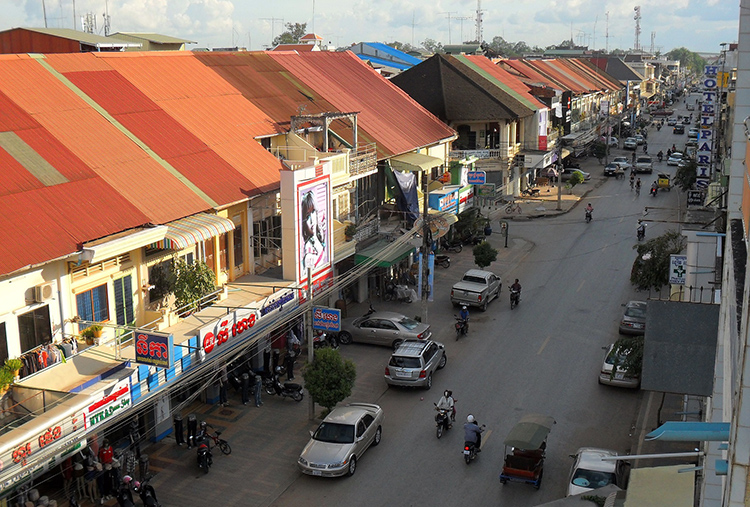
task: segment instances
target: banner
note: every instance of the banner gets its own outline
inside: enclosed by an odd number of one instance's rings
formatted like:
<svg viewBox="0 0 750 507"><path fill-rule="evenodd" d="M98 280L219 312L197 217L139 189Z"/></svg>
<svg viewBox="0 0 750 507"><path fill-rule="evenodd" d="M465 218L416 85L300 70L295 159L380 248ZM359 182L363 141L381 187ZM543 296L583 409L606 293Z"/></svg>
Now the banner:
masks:
<svg viewBox="0 0 750 507"><path fill-rule="evenodd" d="M299 281L307 280L307 270L311 268L313 276L320 270L328 266L331 260L329 235L330 219L330 177L326 175L301 183L297 186L298 236Z"/></svg>

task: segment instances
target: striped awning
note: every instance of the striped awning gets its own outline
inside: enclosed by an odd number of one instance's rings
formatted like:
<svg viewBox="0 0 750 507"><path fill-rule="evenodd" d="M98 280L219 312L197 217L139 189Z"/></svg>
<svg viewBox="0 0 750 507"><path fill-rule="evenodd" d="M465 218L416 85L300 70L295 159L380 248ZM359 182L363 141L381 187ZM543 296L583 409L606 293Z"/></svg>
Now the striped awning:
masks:
<svg viewBox="0 0 750 507"><path fill-rule="evenodd" d="M156 243L152 244L152 247L175 250L179 250L187 247L213 238L222 234L231 232L236 228L232 220L215 215L204 213L200 213L195 215L183 218L166 224L167 228L165 239Z"/></svg>

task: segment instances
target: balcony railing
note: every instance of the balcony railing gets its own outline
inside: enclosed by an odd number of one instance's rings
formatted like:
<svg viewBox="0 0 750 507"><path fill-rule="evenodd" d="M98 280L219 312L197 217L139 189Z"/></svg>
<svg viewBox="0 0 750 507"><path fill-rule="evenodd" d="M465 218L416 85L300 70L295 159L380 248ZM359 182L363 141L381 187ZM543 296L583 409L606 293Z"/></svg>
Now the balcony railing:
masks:
<svg viewBox="0 0 750 507"><path fill-rule="evenodd" d="M377 171L377 152L375 143L371 143L366 145L361 146L356 150L352 150L349 155L350 159L350 175L355 176L361 176L372 173Z"/></svg>

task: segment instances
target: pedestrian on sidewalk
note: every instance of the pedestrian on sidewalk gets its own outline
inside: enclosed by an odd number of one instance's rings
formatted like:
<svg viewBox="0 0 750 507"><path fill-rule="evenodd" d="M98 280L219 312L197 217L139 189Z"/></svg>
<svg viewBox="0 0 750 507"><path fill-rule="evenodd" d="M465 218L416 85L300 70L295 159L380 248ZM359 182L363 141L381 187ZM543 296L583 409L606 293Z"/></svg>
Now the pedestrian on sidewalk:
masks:
<svg viewBox="0 0 750 507"><path fill-rule="evenodd" d="M247 405L249 400L250 386L251 378L249 372L244 372L241 376L241 397L243 405ZM254 383L255 376L253 374L252 378Z"/></svg>
<svg viewBox="0 0 750 507"><path fill-rule="evenodd" d="M227 398L227 392L228 376L226 363L224 362L221 367L219 374L219 384L220 404L224 407L228 405Z"/></svg>
<svg viewBox="0 0 750 507"><path fill-rule="evenodd" d="M287 350L285 360L287 372L287 379L290 381L294 379L294 363L301 347L301 343L297 337L293 329L290 329L287 335Z"/></svg>
<svg viewBox="0 0 750 507"><path fill-rule="evenodd" d="M254 385L254 389L255 407L259 407L263 404L261 398L261 394L262 380L261 376L256 373L253 374L255 383Z"/></svg>

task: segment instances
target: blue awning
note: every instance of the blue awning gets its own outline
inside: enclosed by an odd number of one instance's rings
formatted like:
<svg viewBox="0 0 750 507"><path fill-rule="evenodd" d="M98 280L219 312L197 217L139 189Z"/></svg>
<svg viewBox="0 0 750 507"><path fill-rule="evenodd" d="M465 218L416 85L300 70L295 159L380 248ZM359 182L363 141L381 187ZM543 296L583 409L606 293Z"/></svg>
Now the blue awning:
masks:
<svg viewBox="0 0 750 507"><path fill-rule="evenodd" d="M680 441L728 441L730 436L730 423L726 422L713 423L707 422L689 422L674 421L664 423L660 427L646 435L645 440Z"/></svg>

